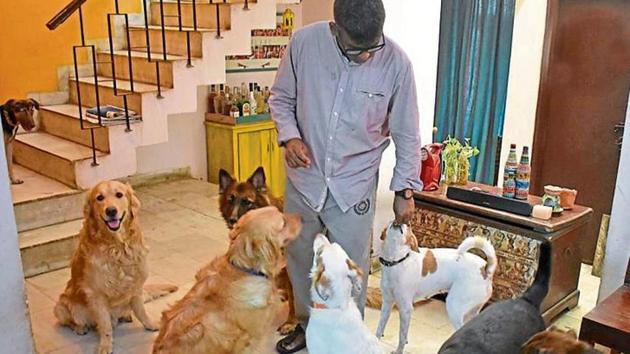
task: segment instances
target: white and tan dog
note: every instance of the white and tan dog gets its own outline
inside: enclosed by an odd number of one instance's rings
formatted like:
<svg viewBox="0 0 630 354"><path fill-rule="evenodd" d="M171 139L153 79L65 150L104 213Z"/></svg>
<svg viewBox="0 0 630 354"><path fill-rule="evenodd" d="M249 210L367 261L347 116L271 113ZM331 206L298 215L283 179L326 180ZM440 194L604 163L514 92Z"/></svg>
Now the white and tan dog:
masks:
<svg viewBox="0 0 630 354"><path fill-rule="evenodd" d="M399 342L396 353L402 353L406 343L414 301L426 299L437 294L448 292L446 307L450 321L456 330L478 313L492 295L492 279L497 263L495 251L489 241L481 237L473 237L465 239L458 249L439 248L439 249L418 248L416 238L407 225L395 226L391 223L380 238L384 241L380 260L383 265L381 287L383 302L380 319L376 335L382 337L394 303L397 305L400 315L400 325ZM481 249L486 254L487 262L480 257L466 252L473 248Z"/></svg>
<svg viewBox="0 0 630 354"><path fill-rule="evenodd" d="M314 258L310 276L312 280L311 293L313 304L306 333L306 340L308 352L312 354L331 354L335 353L354 354L368 354L383 353L379 346L378 339L372 334L364 323L357 306L352 296L353 289L358 292L361 286L362 271L348 256L341 246L335 243L331 244L325 236L318 234L314 242Z"/></svg>

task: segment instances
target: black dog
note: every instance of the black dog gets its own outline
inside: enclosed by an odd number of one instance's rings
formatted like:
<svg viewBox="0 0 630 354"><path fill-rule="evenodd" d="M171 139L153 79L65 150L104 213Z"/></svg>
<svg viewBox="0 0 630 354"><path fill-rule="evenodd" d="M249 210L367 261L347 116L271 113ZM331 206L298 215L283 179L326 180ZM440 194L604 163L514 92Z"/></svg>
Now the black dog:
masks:
<svg viewBox="0 0 630 354"><path fill-rule="evenodd" d="M540 305L548 292L551 267L551 245L547 242L543 242L540 249L539 264L536 276L532 285L520 298L498 302L489 306L452 335L440 348L439 354L519 354L523 344L527 342L532 336L546 328L544 321L539 312Z"/></svg>
<svg viewBox="0 0 630 354"><path fill-rule="evenodd" d="M0 119L2 123L3 137L4 142L9 175L12 184L20 184L24 182L16 178L13 169L13 142L20 126L26 131L30 131L35 127L34 110L39 110L39 103L33 99L15 100L10 98L4 105L0 105Z"/></svg>

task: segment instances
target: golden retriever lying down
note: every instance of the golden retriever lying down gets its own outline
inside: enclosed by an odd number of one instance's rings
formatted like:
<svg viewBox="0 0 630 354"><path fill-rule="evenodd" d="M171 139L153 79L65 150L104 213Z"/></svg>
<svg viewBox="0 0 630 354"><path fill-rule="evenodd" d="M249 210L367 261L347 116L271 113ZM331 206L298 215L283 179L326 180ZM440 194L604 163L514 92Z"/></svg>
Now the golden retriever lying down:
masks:
<svg viewBox="0 0 630 354"><path fill-rule="evenodd" d="M241 218L231 232L230 238L234 240L225 255L216 258L197 275L197 282L187 294L170 309L163 313L160 332L154 344L153 354L198 353L227 354L238 353L269 353L273 351L273 341L275 329L284 321L278 314L282 304L279 290L275 286L274 278L278 275L282 267L282 248L297 236L301 228L300 218L296 215L283 214L274 207L266 207L250 211Z"/></svg>
<svg viewBox="0 0 630 354"><path fill-rule="evenodd" d="M138 211L141 205L130 186L117 182L102 182L89 191L84 209L84 223L79 235L79 244L71 261L71 278L54 309L54 313L60 324L71 327L78 335L86 334L90 328L96 327L101 338L96 353L113 353L112 325L120 321L131 322L132 311L147 330L158 331L158 324L147 315L144 306L143 286L148 276L147 257L148 251L138 224ZM164 293L174 292L178 287L164 285Z"/></svg>

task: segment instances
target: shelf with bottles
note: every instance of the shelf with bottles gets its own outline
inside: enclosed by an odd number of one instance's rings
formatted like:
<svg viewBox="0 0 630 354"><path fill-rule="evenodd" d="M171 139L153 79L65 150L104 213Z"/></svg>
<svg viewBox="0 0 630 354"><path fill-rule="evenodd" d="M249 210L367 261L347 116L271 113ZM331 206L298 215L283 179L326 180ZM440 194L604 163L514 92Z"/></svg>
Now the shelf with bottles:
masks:
<svg viewBox="0 0 630 354"><path fill-rule="evenodd" d="M295 13L290 9L286 9L285 11L277 13L278 19L277 24L275 29L253 29L251 32L252 39L251 40L252 44L251 54L245 55L235 55L226 57L226 73L265 71L275 71L279 66L281 59L284 55L288 46L292 34L295 27L294 24Z"/></svg>
<svg viewBox="0 0 630 354"><path fill-rule="evenodd" d="M211 86L211 91L208 96L208 108L205 120L230 125L234 125L264 121L270 119L268 101L270 94L269 86L263 89L256 83L251 82L248 86L243 82L240 87L230 87L223 84Z"/></svg>

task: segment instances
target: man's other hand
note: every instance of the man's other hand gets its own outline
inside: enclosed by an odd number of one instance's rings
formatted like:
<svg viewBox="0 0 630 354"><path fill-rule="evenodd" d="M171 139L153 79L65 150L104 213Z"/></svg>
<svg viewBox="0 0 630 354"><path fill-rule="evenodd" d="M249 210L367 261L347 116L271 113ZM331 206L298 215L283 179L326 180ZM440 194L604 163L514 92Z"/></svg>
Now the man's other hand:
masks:
<svg viewBox="0 0 630 354"><path fill-rule="evenodd" d="M311 164L311 154L308 148L301 139L295 138L288 141L285 145L285 158L289 167L294 168L310 168Z"/></svg>
<svg viewBox="0 0 630 354"><path fill-rule="evenodd" d="M393 206L393 210L395 215L395 219L394 224L398 225L403 224L408 224L412 217L415 207L414 198L408 199L408 200L401 196L395 196Z"/></svg>

